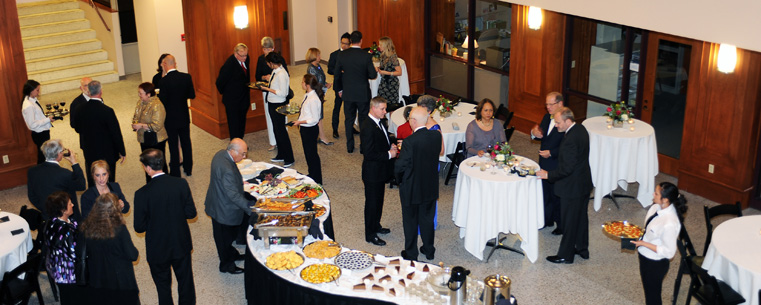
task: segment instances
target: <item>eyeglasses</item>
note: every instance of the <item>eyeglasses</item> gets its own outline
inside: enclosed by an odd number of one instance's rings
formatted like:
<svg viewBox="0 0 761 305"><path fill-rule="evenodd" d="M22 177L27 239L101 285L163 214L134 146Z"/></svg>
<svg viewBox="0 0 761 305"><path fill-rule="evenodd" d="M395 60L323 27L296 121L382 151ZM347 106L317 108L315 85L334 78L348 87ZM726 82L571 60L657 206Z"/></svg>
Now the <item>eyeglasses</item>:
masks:
<svg viewBox="0 0 761 305"><path fill-rule="evenodd" d="M560 102L556 102L552 103L547 103L545 104L547 107L556 105Z"/></svg>

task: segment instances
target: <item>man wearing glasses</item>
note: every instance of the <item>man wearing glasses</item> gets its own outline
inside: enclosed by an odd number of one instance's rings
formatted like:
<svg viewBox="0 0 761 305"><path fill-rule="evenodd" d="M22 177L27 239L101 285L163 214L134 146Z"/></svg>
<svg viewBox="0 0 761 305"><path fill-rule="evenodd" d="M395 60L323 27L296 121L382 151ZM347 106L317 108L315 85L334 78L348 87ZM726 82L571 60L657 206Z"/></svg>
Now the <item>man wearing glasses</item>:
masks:
<svg viewBox="0 0 761 305"><path fill-rule="evenodd" d="M350 34L347 32L341 36L340 43L340 47L338 50L331 52L328 63L328 74L334 75L334 83L340 82L340 77L341 73L336 73L335 68L338 56L340 52L349 48L350 46ZM342 104L342 99L338 92L340 91L337 86L333 86L335 93L335 102L333 110L332 119L333 137L338 140L339 136L338 131L340 112Z"/></svg>
<svg viewBox="0 0 761 305"><path fill-rule="evenodd" d="M210 181L205 201L205 212L212 218L213 234L220 262L218 271L233 274L240 274L244 270L235 265L235 260L241 260L245 257L231 245L235 240L241 225L246 222L247 218L251 213L251 207L255 202L244 197L243 180L236 163L245 158L248 149L246 144L241 138L233 138L226 148L216 153L212 160L211 167Z"/></svg>
<svg viewBox="0 0 761 305"><path fill-rule="evenodd" d="M545 104L548 114L545 114L540 124L534 126L531 130L531 137L532 139L541 141L539 153L539 168L549 171L555 170L558 165L558 159L560 143L564 136L564 132L560 132L555 125L552 116L555 112L564 107L564 100L562 94L558 92L552 92L546 95ZM551 233L554 235L562 235L562 227L560 221L560 198L554 192L554 183L550 183L545 178L542 182L544 198L544 227L550 227L556 224L556 228Z"/></svg>

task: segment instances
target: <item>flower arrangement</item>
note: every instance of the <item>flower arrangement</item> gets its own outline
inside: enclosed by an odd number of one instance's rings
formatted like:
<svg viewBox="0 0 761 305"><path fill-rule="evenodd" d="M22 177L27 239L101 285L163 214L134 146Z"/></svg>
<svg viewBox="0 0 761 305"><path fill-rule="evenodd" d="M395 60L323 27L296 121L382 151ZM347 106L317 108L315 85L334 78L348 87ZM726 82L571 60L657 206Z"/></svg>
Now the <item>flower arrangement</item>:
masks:
<svg viewBox="0 0 761 305"><path fill-rule="evenodd" d="M382 52L380 50L378 46L374 41L373 44L370 48L368 52L368 53L372 55L373 59L378 59L379 61Z"/></svg>
<svg viewBox="0 0 761 305"><path fill-rule="evenodd" d="M487 152L491 158L493 160L497 162L505 164L509 160L513 158L513 151L508 143L509 142L497 142L494 146L491 145L487 148Z"/></svg>
<svg viewBox="0 0 761 305"><path fill-rule="evenodd" d="M447 117L452 114L455 108L455 103L448 99L440 95L436 102L436 107L439 111L441 116L443 117Z"/></svg>
<svg viewBox="0 0 761 305"><path fill-rule="evenodd" d="M631 118L633 118L633 114L631 108L628 107L625 101L621 101L620 103L615 103L608 107L607 106L606 112L603 116L608 116L614 123L619 124L624 123L622 122L627 121Z"/></svg>

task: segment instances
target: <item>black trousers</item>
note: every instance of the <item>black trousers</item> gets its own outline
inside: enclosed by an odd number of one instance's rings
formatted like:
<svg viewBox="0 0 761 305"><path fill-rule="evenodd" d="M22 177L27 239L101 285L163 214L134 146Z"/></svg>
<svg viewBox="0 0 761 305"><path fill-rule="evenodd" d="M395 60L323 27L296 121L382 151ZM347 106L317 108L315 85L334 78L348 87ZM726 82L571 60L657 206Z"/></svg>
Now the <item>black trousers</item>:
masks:
<svg viewBox="0 0 761 305"><path fill-rule="evenodd" d="M557 226L557 228L562 230L561 213L561 209L560 198L554 194L554 183L549 183L545 178L542 181L543 192L544 206L544 222L545 226L551 226L554 222Z"/></svg>
<svg viewBox="0 0 761 305"><path fill-rule="evenodd" d="M238 225L233 225L233 226L222 224L212 218L212 225L214 241L216 246L220 262L219 267L219 272L229 271L235 269L235 259L238 257L239 253L231 244L236 240L240 226Z"/></svg>
<svg viewBox="0 0 761 305"><path fill-rule="evenodd" d="M308 176L312 178L317 184L322 184L321 160L318 154L317 145L317 139L319 135L319 129L317 125L310 127L300 127L300 132L303 149L308 168Z"/></svg>
<svg viewBox="0 0 761 305"><path fill-rule="evenodd" d="M360 128L364 120L367 119L369 110L369 101L354 101L344 100L345 129L345 131L347 142L347 149L353 149L354 145L353 128L354 122L358 114L358 121Z"/></svg>
<svg viewBox="0 0 761 305"><path fill-rule="evenodd" d="M589 236L588 223L588 212L589 196L577 198L561 198L561 219L563 234L557 255L567 260L573 260L576 251L584 252L588 252Z"/></svg>
<svg viewBox="0 0 761 305"><path fill-rule="evenodd" d="M375 234L382 228L380 222L382 215L385 191L385 182L377 182L363 181L365 189L365 206L364 211L365 231L366 241L377 235Z"/></svg>
<svg viewBox="0 0 761 305"><path fill-rule="evenodd" d="M44 155L40 149L42 144L46 141L50 139L50 132L51 131L48 130L38 133L31 131L31 136L32 140L36 146L37 156L37 164L40 164L46 161L46 159Z"/></svg>
<svg viewBox="0 0 761 305"><path fill-rule="evenodd" d="M427 254L432 255L435 253L434 240L434 223L436 199L425 203L406 205L402 204L402 215L405 243L405 251L408 258L417 258L418 254L417 244L418 232L419 227L422 243L422 250Z"/></svg>
<svg viewBox="0 0 761 305"><path fill-rule="evenodd" d="M294 162L294 156L289 136L285 124L285 116L277 112L276 108L282 105L285 105L285 103L278 104L270 103L268 109L273 126L273 130L276 140L278 153L275 159L280 159L284 160L284 164L289 164Z"/></svg>
<svg viewBox="0 0 761 305"><path fill-rule="evenodd" d="M192 146L190 138L190 125L181 127L175 128L165 127L167 131L168 135L167 143L171 157L169 164L169 174L176 177L181 177L180 166L180 157L179 155L178 140L182 148L182 155L183 161L182 166L187 176L192 174L193 161Z"/></svg>
<svg viewBox="0 0 761 305"><path fill-rule="evenodd" d="M192 261L191 252L179 258L160 263L148 263L152 277L157 289L159 305L173 305L171 289L172 282L171 275L171 269L173 269L178 283L178 290L179 300L178 304L196 304L196 296L192 268Z"/></svg>
<svg viewBox="0 0 761 305"><path fill-rule="evenodd" d="M338 131L339 121L340 117L340 113L342 106L343 101L338 92L335 92L334 106L332 114L332 125L333 131L337 133Z"/></svg>
<svg viewBox="0 0 761 305"><path fill-rule="evenodd" d="M246 117L250 103L243 101L236 101L225 104L225 110L226 112L230 139L236 138L240 138L242 139L245 134Z"/></svg>
<svg viewBox="0 0 761 305"><path fill-rule="evenodd" d="M165 151L167 140L165 140L160 142L155 145L147 145L143 143L140 143L141 151L142 152L148 149L152 148L160 150L164 156L163 169L163 170L166 174L168 171L166 159L166 151ZM146 179L146 183L150 182L151 178L147 173L145 175Z"/></svg>
<svg viewBox="0 0 761 305"><path fill-rule="evenodd" d="M84 168L87 179L88 184L88 188L95 186L95 182L91 172L91 166L93 162L100 160L106 161L108 165L110 170L109 179L110 182L115 182L116 172L116 166L117 160L108 160L102 157L90 156L85 155L85 168Z"/></svg>
<svg viewBox="0 0 761 305"><path fill-rule="evenodd" d="M667 272L668 272L670 263L668 259L652 260L638 253L640 266L640 273L647 305L662 305L662 284Z"/></svg>

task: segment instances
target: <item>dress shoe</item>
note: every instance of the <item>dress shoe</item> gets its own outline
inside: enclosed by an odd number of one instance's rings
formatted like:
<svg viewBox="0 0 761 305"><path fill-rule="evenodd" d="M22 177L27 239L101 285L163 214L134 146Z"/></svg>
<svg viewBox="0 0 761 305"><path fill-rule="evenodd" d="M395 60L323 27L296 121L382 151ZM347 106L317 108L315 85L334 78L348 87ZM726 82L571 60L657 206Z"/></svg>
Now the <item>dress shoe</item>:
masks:
<svg viewBox="0 0 761 305"><path fill-rule="evenodd" d="M220 271L222 272L232 274L240 274L244 272L244 269L236 266L236 267L224 271Z"/></svg>
<svg viewBox="0 0 761 305"><path fill-rule="evenodd" d="M339 139L339 135L337 131L334 131L333 134L333 138L338 139Z"/></svg>
<svg viewBox="0 0 761 305"><path fill-rule="evenodd" d="M559 228L557 228L550 233L553 235L562 235L563 233L561 229Z"/></svg>
<svg viewBox="0 0 761 305"><path fill-rule="evenodd" d="M433 253L429 254L424 251L422 247L420 247L420 253L424 254L426 258L426 259L431 260L435 259L434 258L434 257Z"/></svg>
<svg viewBox="0 0 761 305"><path fill-rule="evenodd" d="M354 152L354 148L353 147L351 148L347 148L347 152L350 154Z"/></svg>
<svg viewBox="0 0 761 305"><path fill-rule="evenodd" d="M354 135L359 134L361 133L357 130L355 129L354 129L353 130L353 134L356 134Z"/></svg>
<svg viewBox="0 0 761 305"><path fill-rule="evenodd" d="M385 246L386 244L386 242L378 237L379 236L375 236L371 238L366 240L368 242L373 244L377 246Z"/></svg>
<svg viewBox="0 0 761 305"><path fill-rule="evenodd" d="M284 162L284 159L277 158L273 158L269 161L274 162Z"/></svg>
<svg viewBox="0 0 761 305"><path fill-rule="evenodd" d="M293 166L294 164L294 162L290 162L292 163L284 164L283 167L285 168L289 168Z"/></svg>
<svg viewBox="0 0 761 305"><path fill-rule="evenodd" d="M585 259L589 259L589 252L588 250L582 251L577 250L576 249L575 254L580 256L581 258Z"/></svg>
<svg viewBox="0 0 761 305"><path fill-rule="evenodd" d="M401 253L402 258L406 260L415 261L417 261L417 257L412 257L408 255L407 255L406 251L402 250Z"/></svg>
<svg viewBox="0 0 761 305"><path fill-rule="evenodd" d="M565 264L571 264L573 263L573 259L565 259L558 256L548 256L546 259L547 261L558 264L564 263Z"/></svg>
<svg viewBox="0 0 761 305"><path fill-rule="evenodd" d="M325 146L333 145L333 142L328 142L324 141L321 139L318 141L322 144L327 145Z"/></svg>
<svg viewBox="0 0 761 305"><path fill-rule="evenodd" d="M192 176L192 172L188 171L185 171L185 175L188 177Z"/></svg>
<svg viewBox="0 0 761 305"><path fill-rule="evenodd" d="M555 225L551 223L549 224L547 224L540 228L539 230L542 230L546 228L552 227Z"/></svg>
<svg viewBox="0 0 761 305"><path fill-rule="evenodd" d="M389 234L391 232L389 228L382 228L380 229L379 229L377 233L380 234Z"/></svg>

